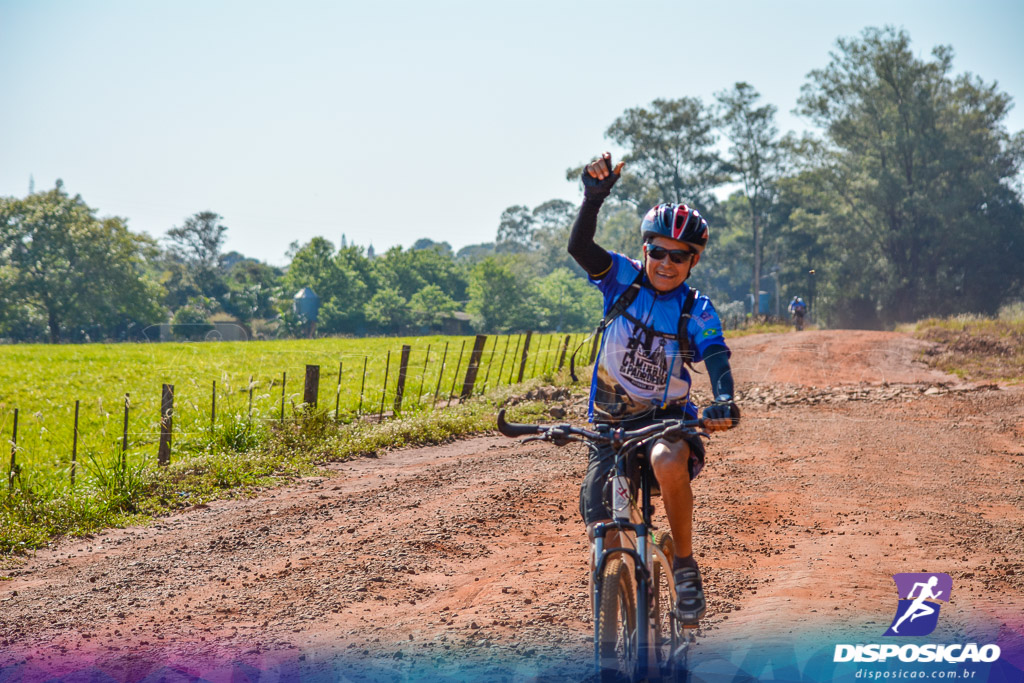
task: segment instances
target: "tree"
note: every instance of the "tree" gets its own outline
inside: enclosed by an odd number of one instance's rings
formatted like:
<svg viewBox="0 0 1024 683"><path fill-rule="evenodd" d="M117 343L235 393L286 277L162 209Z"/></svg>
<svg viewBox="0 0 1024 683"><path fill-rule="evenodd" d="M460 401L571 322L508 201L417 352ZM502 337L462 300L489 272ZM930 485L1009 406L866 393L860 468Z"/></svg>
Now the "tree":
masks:
<svg viewBox="0 0 1024 683"><path fill-rule="evenodd" d="M442 256L453 257L454 253L450 244L446 241L436 242L428 238L419 238L410 249L414 251L418 250L431 249L439 252Z"/></svg>
<svg viewBox="0 0 1024 683"><path fill-rule="evenodd" d="M1010 135L1003 124L1011 98L973 75L951 76L953 50L939 46L926 61L913 54L908 33L889 28L866 28L859 39L840 39L828 67L810 72L799 101L799 111L821 127L824 137L802 141L803 160L814 172L802 174L808 190L822 196L815 202L854 260L836 268L847 281L833 284L837 307L863 311L865 300L888 322L967 311L994 312L1001 302L1022 293L1021 261L1024 257L1024 209L1014 184L1024 158L1024 135Z"/></svg>
<svg viewBox="0 0 1024 683"><path fill-rule="evenodd" d="M774 121L776 108L772 105L755 106L761 95L746 82L737 82L731 91L716 93L720 106L722 125L731 144L730 157L724 169L739 178L749 214L749 226L752 237L752 255L753 273L751 289L756 302L761 286L762 268L765 242L763 232L769 221L768 215L774 204L777 180L781 173L781 150L777 139L778 131Z"/></svg>
<svg viewBox="0 0 1024 683"><path fill-rule="evenodd" d="M246 324L254 319L264 319L272 316L274 295L281 280L281 273L279 269L253 259L245 258L236 262L230 269L226 278L228 291L222 303L225 310Z"/></svg>
<svg viewBox="0 0 1024 683"><path fill-rule="evenodd" d="M537 294L543 329L553 331L576 331L592 329L601 318L602 306L602 297L598 290L567 269L559 268L537 282Z"/></svg>
<svg viewBox="0 0 1024 683"><path fill-rule="evenodd" d="M380 327L384 331L392 333L398 333L402 327L408 324L410 320L410 311L408 301L393 287L385 286L377 291L364 307L366 319Z"/></svg>
<svg viewBox="0 0 1024 683"><path fill-rule="evenodd" d="M527 275L516 271L510 258L489 257L475 265L470 275L469 290L470 299L466 310L476 317L476 325L481 331L498 333L519 330L536 329L539 319L533 282Z"/></svg>
<svg viewBox="0 0 1024 683"><path fill-rule="evenodd" d="M221 224L221 215L205 210L187 218L181 227L173 227L167 232L167 237L171 244L170 250L173 256L186 266L189 275L203 296L219 299L223 297L227 289L222 277L221 258L221 248L225 239L227 227Z"/></svg>
<svg viewBox="0 0 1024 683"><path fill-rule="evenodd" d="M357 332L365 322L365 306L376 284L376 279L371 276L371 267L358 247L347 247L336 252L332 244L324 238L316 237L304 245L295 244L291 262L283 279L284 295L282 304L291 307L291 297L304 287L310 286L320 298L321 304L318 328L325 332Z"/></svg>
<svg viewBox="0 0 1024 683"><path fill-rule="evenodd" d="M467 245L459 249L455 256L458 261L474 264L487 257L495 255L496 251L496 246L494 242Z"/></svg>
<svg viewBox="0 0 1024 683"><path fill-rule="evenodd" d="M126 338L139 336L144 327L164 321L166 315L158 303L159 293L157 285L145 276L147 261L155 257L156 245L150 238L129 232L123 218L99 218L80 196L69 197L59 179L54 189L44 193L31 194L24 199L0 198L0 286L3 293L0 318L23 330L25 322L35 319L44 324L51 342L60 342L66 338L105 337Z"/></svg>
<svg viewBox="0 0 1024 683"><path fill-rule="evenodd" d="M382 256L371 262L377 280L383 284L394 288L407 300L428 285L436 285L451 298L458 301L464 300L466 295L467 276L465 267L457 262L450 256L437 249L405 250L399 245L390 249Z"/></svg>
<svg viewBox="0 0 1024 683"><path fill-rule="evenodd" d="M643 213L651 206L661 202L687 203L705 209L712 204L711 190L726 179L721 168L721 162L715 150L715 117L699 98L685 97L674 100L655 99L648 108L639 107L628 109L614 121L605 135L626 150L624 175L616 187L616 194ZM573 170L571 179L579 178L579 170Z"/></svg>
<svg viewBox="0 0 1024 683"><path fill-rule="evenodd" d="M535 246L533 236L536 228L534 215L527 206L517 205L506 208L501 215L496 240L496 252L501 253L524 253L532 250Z"/></svg>
<svg viewBox="0 0 1024 683"><path fill-rule="evenodd" d="M426 286L414 294L409 302L412 320L416 325L426 327L433 327L439 324L446 314L456 311L459 306L439 286L432 284Z"/></svg>

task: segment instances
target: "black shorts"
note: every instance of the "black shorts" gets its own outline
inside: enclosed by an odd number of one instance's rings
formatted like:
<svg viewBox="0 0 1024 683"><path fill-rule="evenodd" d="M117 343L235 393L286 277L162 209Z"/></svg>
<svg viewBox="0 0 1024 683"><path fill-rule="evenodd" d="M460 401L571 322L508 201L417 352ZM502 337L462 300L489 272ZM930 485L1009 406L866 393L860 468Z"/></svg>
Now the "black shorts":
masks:
<svg viewBox="0 0 1024 683"><path fill-rule="evenodd" d="M580 490L580 514L586 524L613 518L609 505L610 499L606 493L608 489L606 485L615 462L615 450L609 445L602 445L596 451L591 449L587 470ZM688 467L691 482L698 476L705 463L705 446L700 436L691 435L683 438L690 448ZM627 429L638 429L660 420L650 420L643 422L631 423ZM634 484L638 484L639 471L635 468L631 468L631 474L635 479ZM648 458L654 441L646 447L646 454Z"/></svg>

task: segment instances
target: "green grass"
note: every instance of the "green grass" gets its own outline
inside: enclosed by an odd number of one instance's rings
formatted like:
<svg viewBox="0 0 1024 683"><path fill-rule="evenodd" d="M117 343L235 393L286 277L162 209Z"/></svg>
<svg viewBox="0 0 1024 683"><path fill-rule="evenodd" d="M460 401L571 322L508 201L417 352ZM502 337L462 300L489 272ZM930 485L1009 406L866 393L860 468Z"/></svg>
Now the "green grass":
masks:
<svg viewBox="0 0 1024 683"><path fill-rule="evenodd" d="M493 429L497 410L510 397L540 383L568 382L566 370L556 376L552 372L519 385L495 387L482 397L441 409L409 413L390 420L337 423L328 411L300 410L293 419L271 425L261 441L245 452L215 449L200 453L187 453L164 468L130 453L123 462L118 452L92 461L92 477L74 490L34 476L22 477L11 491L0 493L0 554L16 554L47 545L54 538L66 535L79 536L112 526L119 526L218 498L246 496L318 471L322 464L394 448L442 443L461 436ZM510 420L541 421L544 405L536 403L521 403L510 408Z"/></svg>
<svg viewBox="0 0 1024 683"><path fill-rule="evenodd" d="M315 470L318 464L397 446L433 443L494 427L495 401L524 388L516 383L522 351L519 335L487 338L475 388L488 398L445 407L450 392L460 393L474 338L451 337L305 340L284 342L47 346L0 346L0 511L0 554L40 547L56 536L82 534L225 495L238 495ZM564 334L534 335L523 378L553 381ZM174 435L170 468L156 467L161 383L175 384ZM379 423L373 420L383 404L386 415L392 411L402 344L412 346L401 415ZM317 411L301 404L305 364L322 366ZM130 392L129 449L121 453L124 392ZM9 453L14 407L19 409L16 466L10 469ZM71 457L75 399L81 401L77 457L73 471ZM217 380L217 418L211 429L211 389ZM280 420L282 388L279 372L287 372L284 421ZM365 358L367 370L361 412L371 420L357 420ZM249 375L254 375L253 418L248 415ZM387 393L382 392L389 350L391 355ZM585 335L572 335L570 351ZM338 362L342 368L339 394Z"/></svg>
<svg viewBox="0 0 1024 683"><path fill-rule="evenodd" d="M80 463L120 451L123 431L125 393L129 394L128 450L147 462L157 456L161 384L174 384L174 453L205 452L214 448L246 449L281 415L283 393L284 415L289 418L302 403L306 364L320 365L319 407L333 412L337 404L341 421L393 409L402 345L411 345L402 409L406 412L421 410L461 390L474 337L421 337L417 338L327 339L262 342L218 342L151 344L29 345L0 346L0 439L7 445L12 435L14 409L18 409L18 461L22 475L70 481L75 402L80 401L76 481L91 478ZM477 389L517 379L513 358L519 336L488 337L478 376ZM557 364L557 350L565 335L534 335L524 377L532 377ZM212 392L216 381L216 421L211 425ZM8 471L6 449L0 450L3 474ZM253 390L252 424L249 419L250 376ZM387 369L387 393L382 392Z"/></svg>
<svg viewBox="0 0 1024 683"><path fill-rule="evenodd" d="M754 334L769 333L782 333L795 331L793 325L776 322L756 322L737 329L724 329L724 336L727 338L735 338ZM805 325L805 330L815 329L813 326Z"/></svg>

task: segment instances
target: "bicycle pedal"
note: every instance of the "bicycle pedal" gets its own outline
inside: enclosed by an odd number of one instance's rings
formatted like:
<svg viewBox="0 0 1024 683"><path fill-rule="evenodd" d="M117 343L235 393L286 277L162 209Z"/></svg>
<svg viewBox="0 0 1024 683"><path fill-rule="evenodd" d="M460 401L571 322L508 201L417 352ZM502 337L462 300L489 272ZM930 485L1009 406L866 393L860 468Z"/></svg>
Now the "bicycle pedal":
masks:
<svg viewBox="0 0 1024 683"><path fill-rule="evenodd" d="M700 614L689 613L681 614L678 609L674 609L670 614L670 618L679 622L682 628L687 629L696 629L700 628L700 620L704 615L702 610Z"/></svg>

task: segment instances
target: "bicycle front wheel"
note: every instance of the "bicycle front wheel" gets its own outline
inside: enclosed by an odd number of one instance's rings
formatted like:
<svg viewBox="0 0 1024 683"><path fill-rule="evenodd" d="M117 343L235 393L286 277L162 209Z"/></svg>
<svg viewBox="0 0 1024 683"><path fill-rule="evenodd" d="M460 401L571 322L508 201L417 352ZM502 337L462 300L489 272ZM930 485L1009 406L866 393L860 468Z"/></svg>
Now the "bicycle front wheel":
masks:
<svg viewBox="0 0 1024 683"><path fill-rule="evenodd" d="M626 680L631 680L637 668L638 656L638 647L636 617L636 599L629 565L620 558L612 558L604 566L600 579L600 600L596 627L598 660L603 680L612 680L624 675Z"/></svg>
<svg viewBox="0 0 1024 683"><path fill-rule="evenodd" d="M652 645L655 651L659 672L663 680L681 682L686 680L688 667L687 657L688 653L689 636L672 614L676 597L672 569L672 559L674 555L674 544L671 535L659 531L654 538L659 552L653 553L652 564L652 596L651 607Z"/></svg>

